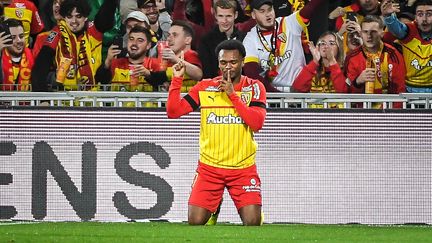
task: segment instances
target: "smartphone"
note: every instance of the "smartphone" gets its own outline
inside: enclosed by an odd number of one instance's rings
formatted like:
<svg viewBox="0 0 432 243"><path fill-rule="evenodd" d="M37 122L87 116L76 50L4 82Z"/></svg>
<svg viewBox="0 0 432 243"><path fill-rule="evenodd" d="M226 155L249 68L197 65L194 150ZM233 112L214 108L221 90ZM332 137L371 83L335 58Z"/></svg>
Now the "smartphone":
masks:
<svg viewBox="0 0 432 243"><path fill-rule="evenodd" d="M2 32L6 33L4 34L2 35L4 36L6 34L6 35L10 35L10 31L9 27L6 23L2 22L1 24L0 22L0 33ZM9 38L9 41L4 44L12 44L12 39Z"/></svg>
<svg viewBox="0 0 432 243"><path fill-rule="evenodd" d="M348 12L347 11L346 16L348 20L357 22L357 20L356 13L354 12Z"/></svg>
<svg viewBox="0 0 432 243"><path fill-rule="evenodd" d="M114 36L113 43L111 44L116 45L121 49L121 53L117 55L117 59L118 58L126 57L127 55L127 49L123 47L123 37L121 36L116 36L115 38Z"/></svg>

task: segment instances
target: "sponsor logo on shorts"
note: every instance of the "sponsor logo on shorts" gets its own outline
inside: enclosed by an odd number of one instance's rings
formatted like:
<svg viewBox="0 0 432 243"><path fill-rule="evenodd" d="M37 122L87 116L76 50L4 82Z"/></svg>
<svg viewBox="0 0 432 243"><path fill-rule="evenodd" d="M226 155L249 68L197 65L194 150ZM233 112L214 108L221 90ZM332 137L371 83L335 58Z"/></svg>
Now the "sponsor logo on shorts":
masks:
<svg viewBox="0 0 432 243"><path fill-rule="evenodd" d="M260 192L261 190L261 189L260 185L257 185L257 183L256 179L252 178L250 181L250 185L241 187L247 192Z"/></svg>

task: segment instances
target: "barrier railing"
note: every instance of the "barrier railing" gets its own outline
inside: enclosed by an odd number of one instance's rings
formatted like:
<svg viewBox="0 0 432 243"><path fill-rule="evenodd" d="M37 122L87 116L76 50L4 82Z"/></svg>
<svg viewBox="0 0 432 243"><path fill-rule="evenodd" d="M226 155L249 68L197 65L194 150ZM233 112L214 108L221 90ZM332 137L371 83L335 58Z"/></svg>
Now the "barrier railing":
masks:
<svg viewBox="0 0 432 243"><path fill-rule="evenodd" d="M121 92L99 91L95 92L87 91L67 91L63 92L0 92L0 105L7 106L58 106L115 107L164 107L167 100L168 93L164 92ZM267 106L274 108L330 108L336 104L338 108L357 108L359 107L368 109L379 107L379 109L390 109L394 107L395 103L401 104L402 109L432 109L432 93L412 94L414 93L390 94L344 94L300 93L267 93Z"/></svg>

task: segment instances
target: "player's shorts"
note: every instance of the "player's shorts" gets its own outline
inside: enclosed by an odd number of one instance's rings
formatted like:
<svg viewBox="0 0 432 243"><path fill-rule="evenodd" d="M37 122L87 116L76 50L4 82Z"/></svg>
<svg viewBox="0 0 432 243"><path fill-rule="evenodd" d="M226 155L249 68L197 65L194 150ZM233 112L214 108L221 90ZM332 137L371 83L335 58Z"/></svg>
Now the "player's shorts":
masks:
<svg viewBox="0 0 432 243"><path fill-rule="evenodd" d="M262 205L261 186L261 182L256 169L256 165L241 169L227 169L210 166L199 162L195 177L192 186L192 191L189 200L189 204L207 209L211 212L215 212L222 199L225 187L226 187L238 211L242 207L249 205Z"/></svg>

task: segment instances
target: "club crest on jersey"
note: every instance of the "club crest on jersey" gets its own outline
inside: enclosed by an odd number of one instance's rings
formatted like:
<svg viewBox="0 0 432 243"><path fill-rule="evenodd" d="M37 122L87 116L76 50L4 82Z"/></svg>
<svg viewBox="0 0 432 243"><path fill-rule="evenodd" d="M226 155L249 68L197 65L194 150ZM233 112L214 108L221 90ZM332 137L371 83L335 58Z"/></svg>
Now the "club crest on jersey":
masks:
<svg viewBox="0 0 432 243"><path fill-rule="evenodd" d="M16 8L15 13L17 17L17 18L21 19L22 18L24 14L22 9L17 9Z"/></svg>
<svg viewBox="0 0 432 243"><path fill-rule="evenodd" d="M251 93L241 93L241 97L240 95L242 101L244 102L242 103L249 104L251 100Z"/></svg>
<svg viewBox="0 0 432 243"><path fill-rule="evenodd" d="M283 32L279 34L278 34L277 38L284 43L288 42L287 41L287 37L285 33Z"/></svg>
<svg viewBox="0 0 432 243"><path fill-rule="evenodd" d="M243 124L244 122L241 117L229 114L226 116L219 116L212 112L207 116L207 124Z"/></svg>

